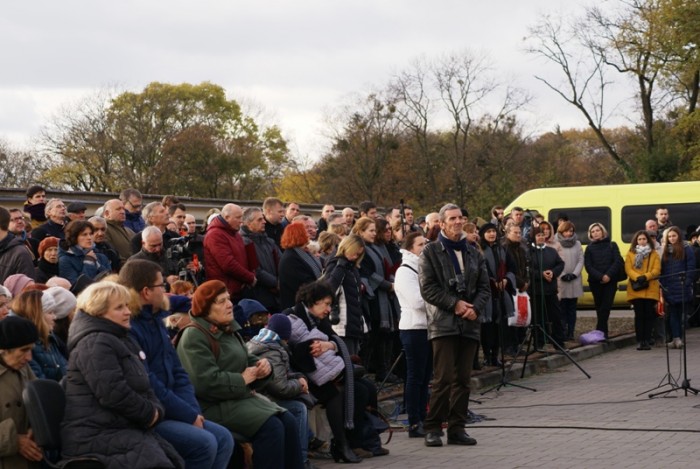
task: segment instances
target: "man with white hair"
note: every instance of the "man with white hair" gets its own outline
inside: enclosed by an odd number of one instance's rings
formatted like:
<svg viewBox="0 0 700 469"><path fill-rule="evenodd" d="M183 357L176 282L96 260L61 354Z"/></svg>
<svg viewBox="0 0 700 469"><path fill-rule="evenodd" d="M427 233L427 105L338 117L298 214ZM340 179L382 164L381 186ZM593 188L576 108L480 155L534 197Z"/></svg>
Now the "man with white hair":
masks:
<svg viewBox="0 0 700 469"><path fill-rule="evenodd" d="M351 230L355 222L355 210L349 207L345 207L342 211L342 214L344 222L349 230Z"/></svg>
<svg viewBox="0 0 700 469"><path fill-rule="evenodd" d="M33 230L31 234L32 239L39 243L45 238L50 236L65 239L64 227L66 215L66 207L64 203L61 199L53 198L46 203L45 212L47 218L46 222Z"/></svg>
<svg viewBox="0 0 700 469"><path fill-rule="evenodd" d="M227 204L222 209L221 214L214 219L209 225L204 240L204 251L207 280L220 280L225 284L232 300L236 302L241 299L244 289L254 287L257 281L255 274L254 259L249 258L243 239L239 231L243 222L243 210L237 204Z"/></svg>
<svg viewBox="0 0 700 469"><path fill-rule="evenodd" d="M163 244L163 235L157 227L153 226L147 226L141 233L142 243L142 247L141 251L131 256L129 260L141 259L151 261L159 265L161 268L163 276L169 284L177 280L178 268L167 256Z"/></svg>

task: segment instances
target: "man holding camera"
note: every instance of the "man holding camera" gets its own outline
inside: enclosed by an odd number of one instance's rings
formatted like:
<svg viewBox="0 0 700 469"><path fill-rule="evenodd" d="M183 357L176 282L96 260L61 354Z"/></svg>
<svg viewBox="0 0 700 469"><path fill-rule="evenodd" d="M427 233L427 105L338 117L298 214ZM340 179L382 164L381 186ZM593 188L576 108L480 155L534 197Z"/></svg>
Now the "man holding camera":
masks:
<svg viewBox="0 0 700 469"><path fill-rule="evenodd" d="M448 444L465 445L476 445L476 440L468 435L464 429L468 413L471 371L480 336L480 325L478 317L490 300L490 290L488 274L483 256L466 242L466 237L462 230L463 225L461 209L456 205L448 204L440 208L439 217L441 230L437 242L429 243L421 254L419 268L419 277L421 293L427 305L428 315L428 337L432 345L434 377L428 415L424 423L426 446L442 446L442 422L448 421L447 433Z"/></svg>

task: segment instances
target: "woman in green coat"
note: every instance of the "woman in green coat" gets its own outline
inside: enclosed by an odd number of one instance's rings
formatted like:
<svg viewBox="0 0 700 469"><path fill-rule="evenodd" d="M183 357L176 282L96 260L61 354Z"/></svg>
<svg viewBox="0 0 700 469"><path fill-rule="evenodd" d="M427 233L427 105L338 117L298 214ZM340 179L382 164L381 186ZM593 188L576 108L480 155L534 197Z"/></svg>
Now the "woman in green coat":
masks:
<svg viewBox="0 0 700 469"><path fill-rule="evenodd" d="M194 386L204 417L248 438L253 442L253 467L298 468L303 467L300 442L295 419L284 409L257 394L255 390L263 386L271 375L271 367L266 359L260 359L248 353L246 346L238 331L241 327L233 320L233 305L224 283L216 279L204 283L197 288L192 299L191 324L183 330L177 348L178 355Z"/></svg>

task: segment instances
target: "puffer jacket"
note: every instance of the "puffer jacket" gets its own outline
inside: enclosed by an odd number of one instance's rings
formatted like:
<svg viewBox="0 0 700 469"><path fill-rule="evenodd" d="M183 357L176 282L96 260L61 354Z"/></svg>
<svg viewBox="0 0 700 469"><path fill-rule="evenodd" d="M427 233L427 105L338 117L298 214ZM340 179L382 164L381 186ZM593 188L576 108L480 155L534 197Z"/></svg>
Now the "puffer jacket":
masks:
<svg viewBox="0 0 700 469"><path fill-rule="evenodd" d="M621 270L624 269L624 263L621 259L619 249L616 243L610 241L610 238L607 237L600 240L592 242L585 250L584 259L585 268L588 274L588 283L594 282L600 283L604 275L608 275L611 283L617 283Z"/></svg>
<svg viewBox="0 0 700 469"><path fill-rule="evenodd" d="M631 302L636 299L649 299L658 301L660 297L660 287L659 280L654 278L659 276L661 272L661 263L657 252L653 250L643 259L641 268L637 269L635 266L636 253L630 250L626 255L625 260L625 270L630 280L627 285L627 301ZM650 285L646 289L635 291L632 288L632 281L636 281L641 275L645 275Z"/></svg>
<svg viewBox="0 0 700 469"><path fill-rule="evenodd" d="M342 357L332 350L328 350L319 356L314 358L314 363L317 370L306 373L310 380L317 385L320 386L333 380L337 377L344 371L345 367ZM289 341L290 345L295 345L314 340L329 341L329 337L317 328L313 328L309 330L305 322L294 314L289 314L288 316L292 324L292 332Z"/></svg>
<svg viewBox="0 0 700 469"><path fill-rule="evenodd" d="M252 339L247 344L248 352L260 358L266 358L270 364L272 369L272 377L263 390L265 394L276 400L288 400L296 398L303 392L299 378L303 377L303 374L291 371L290 366L290 357L289 352L285 346L278 341L272 342L260 342L257 337Z"/></svg>
<svg viewBox="0 0 700 469"><path fill-rule="evenodd" d="M661 284L664 290L663 295L664 301L671 304L681 304L685 302L686 306L692 305L693 299L693 285L696 275L694 271L695 267L695 256L692 248L688 246L684 246L684 255L683 259L677 260L673 259L672 255L667 253L661 260ZM682 276L680 272L688 272L685 276L683 281L681 281Z"/></svg>
<svg viewBox="0 0 700 469"><path fill-rule="evenodd" d="M217 216L209 225L204 240L204 250L207 280L220 280L225 284L231 296L236 299L240 298L244 286L253 284L255 277L254 269L250 262L243 240L238 230L234 230L222 216Z"/></svg>
<svg viewBox="0 0 700 469"><path fill-rule="evenodd" d="M532 295L557 295L558 287L557 279L564 269L565 263L560 257L555 249L546 245L541 246L532 246L530 255L532 262L532 270L533 282L530 289ZM542 273L550 269L553 273L552 281L547 282Z"/></svg>
<svg viewBox="0 0 700 469"><path fill-rule="evenodd" d="M103 272L111 272L111 265L107 257L103 254L97 251L93 251L96 255L97 259L96 261L86 255L86 251L80 247L76 245L66 248L62 246L59 247L59 273L61 277L66 278L73 286L82 274L91 279L95 279L96 276Z"/></svg>
<svg viewBox="0 0 700 469"><path fill-rule="evenodd" d="M467 320L455 315L455 306L460 299L472 304L477 314L481 314L491 298L491 294L488 274L484 258L475 248L468 246L462 254L466 291L462 294L458 293L455 286L449 284L456 279L456 273L449 254L441 242L437 241L428 244L421 254L419 264L419 277L421 294L427 303L428 319L428 336L429 340L440 337L456 335L480 341L480 322L476 320Z"/></svg>
<svg viewBox="0 0 700 469"><path fill-rule="evenodd" d="M29 364L37 378L44 379L51 379L56 381L60 381L66 373L67 361L67 353L65 344L51 332L48 338L48 347L40 340L35 343L35 347L32 351L32 359Z"/></svg>
<svg viewBox="0 0 700 469"><path fill-rule="evenodd" d="M194 389L188 375L185 371L169 338L163 321L170 313L164 310L154 311L150 304L142 307L138 314L132 319L131 328L128 333L141 347L145 353L149 379L156 396L163 405L165 409L164 419L180 421L191 424L201 412L200 408L195 396Z"/></svg>
<svg viewBox="0 0 700 469"><path fill-rule="evenodd" d="M7 469L37 469L41 467L41 463L35 463L27 460L18 453L17 434L27 434L29 428L29 422L22 399L22 392L28 381L36 379L28 364L18 371L9 368L0 363L0 468Z"/></svg>
<svg viewBox="0 0 700 469"><path fill-rule="evenodd" d="M367 329L363 313L360 289L361 282L359 270L354 264L343 257L334 257L329 260L323 277L331 284L334 293L342 285L342 293L338 299L339 323L333 325L333 329L339 337L362 339Z"/></svg>
<svg viewBox="0 0 700 469"><path fill-rule="evenodd" d="M88 456L98 458L108 469L173 468L184 468L184 463L173 447L154 432L150 425L157 410L161 417L165 411L151 388L139 346L129 338L127 329L107 319L90 316L79 310L71 324L68 343L69 361L65 382L66 398L65 414L61 432L63 454L66 458Z"/></svg>
<svg viewBox="0 0 700 469"><path fill-rule="evenodd" d="M401 309L401 317L399 323L399 330L427 330L427 311L426 304L420 293L420 286L418 274L419 264L419 257L409 251L402 249L402 265L396 270L394 287Z"/></svg>

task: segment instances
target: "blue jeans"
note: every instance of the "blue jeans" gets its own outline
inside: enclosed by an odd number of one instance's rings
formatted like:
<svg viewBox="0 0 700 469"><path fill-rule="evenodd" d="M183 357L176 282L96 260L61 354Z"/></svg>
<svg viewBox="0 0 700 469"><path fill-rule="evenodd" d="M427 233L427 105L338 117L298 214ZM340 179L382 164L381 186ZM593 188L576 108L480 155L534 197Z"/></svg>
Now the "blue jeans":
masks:
<svg viewBox="0 0 700 469"><path fill-rule="evenodd" d="M234 447L233 437L228 429L211 421L204 421L204 430L187 423L173 420L165 420L155 426L155 431L175 448L186 463L186 468L201 468L224 469L228 466Z"/></svg>
<svg viewBox="0 0 700 469"><path fill-rule="evenodd" d="M277 401L276 403L290 412L294 417L298 424L298 431L301 448L302 458L304 462L308 460L308 444L309 438L308 411L306 405L299 401L295 400L284 400L282 401Z"/></svg>
<svg viewBox="0 0 700 469"><path fill-rule="evenodd" d="M427 337L427 330L400 330L400 337L406 357L406 384L404 388L404 398L410 426L421 423L425 420L428 401L428 392L429 384L432 374L432 349Z"/></svg>
<svg viewBox="0 0 700 469"><path fill-rule="evenodd" d="M682 338L682 327L683 309L682 304L675 304L665 303L664 305L666 314L668 315L669 320L669 324L672 338Z"/></svg>

